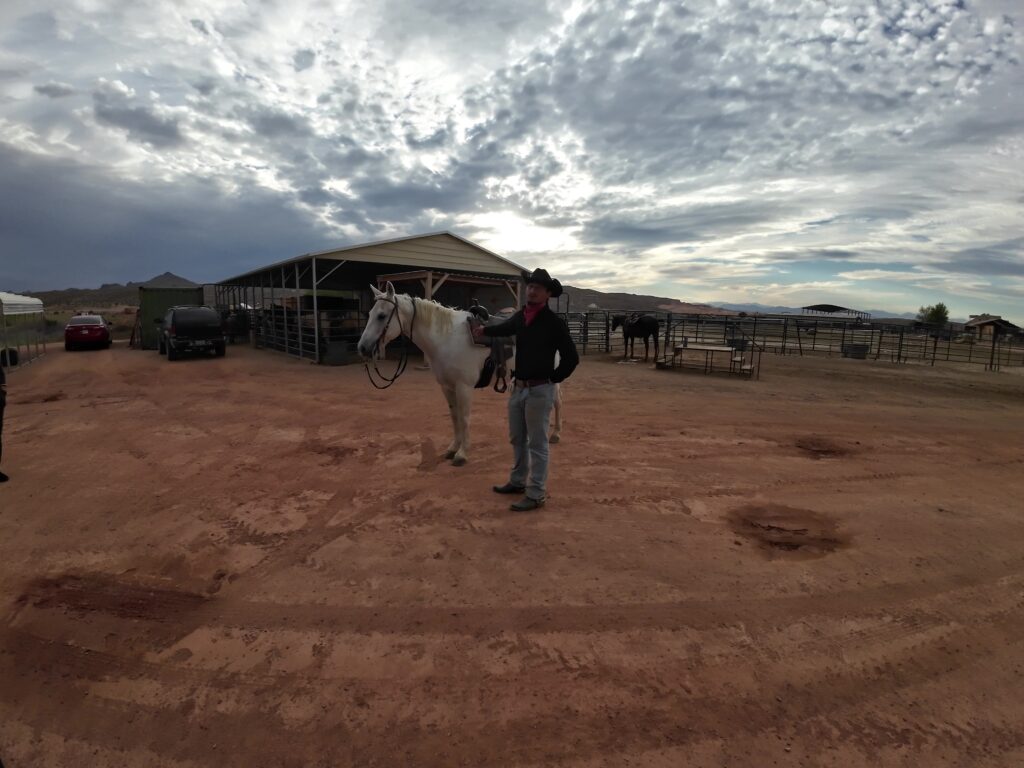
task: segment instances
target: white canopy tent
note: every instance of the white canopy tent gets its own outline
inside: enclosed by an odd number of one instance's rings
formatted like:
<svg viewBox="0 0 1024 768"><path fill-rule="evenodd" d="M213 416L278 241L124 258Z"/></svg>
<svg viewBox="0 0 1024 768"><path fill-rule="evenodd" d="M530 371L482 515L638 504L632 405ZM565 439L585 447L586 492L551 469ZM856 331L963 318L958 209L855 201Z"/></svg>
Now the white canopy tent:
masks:
<svg viewBox="0 0 1024 768"><path fill-rule="evenodd" d="M0 365L15 367L40 356L40 342L45 353L45 331L44 308L42 300L32 297L0 291Z"/></svg>

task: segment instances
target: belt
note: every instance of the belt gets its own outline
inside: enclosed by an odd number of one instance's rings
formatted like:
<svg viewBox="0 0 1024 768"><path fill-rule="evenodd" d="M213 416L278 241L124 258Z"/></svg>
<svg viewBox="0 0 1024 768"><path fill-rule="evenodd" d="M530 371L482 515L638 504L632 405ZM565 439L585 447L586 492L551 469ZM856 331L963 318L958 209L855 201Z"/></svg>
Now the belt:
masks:
<svg viewBox="0 0 1024 768"><path fill-rule="evenodd" d="M529 387L545 385L552 383L550 379L520 379L516 378L516 383L522 386Z"/></svg>

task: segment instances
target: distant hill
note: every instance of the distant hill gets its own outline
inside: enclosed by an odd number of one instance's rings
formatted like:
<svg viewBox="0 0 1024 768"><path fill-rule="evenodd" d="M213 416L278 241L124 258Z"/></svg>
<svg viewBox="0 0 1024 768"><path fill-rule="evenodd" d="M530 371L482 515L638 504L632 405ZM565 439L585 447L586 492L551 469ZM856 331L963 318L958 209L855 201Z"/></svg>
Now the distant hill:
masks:
<svg viewBox="0 0 1024 768"><path fill-rule="evenodd" d="M698 314L736 314L732 312L705 304L698 304L683 302L677 299L627 293L608 293L590 289L579 288L572 286L564 286L564 293L567 297L570 311L584 311L593 304L601 309L614 310L659 310L671 312ZM559 305L564 308L566 299L562 298Z"/></svg>
<svg viewBox="0 0 1024 768"><path fill-rule="evenodd" d="M777 305L765 305L754 303L739 304L729 303L722 303L715 305L727 309L745 312L749 314L757 313L764 314L802 314L802 308ZM895 313L885 310L872 309L874 310L865 310L874 318L893 318L916 319L916 313Z"/></svg>
<svg viewBox="0 0 1024 768"><path fill-rule="evenodd" d="M138 282L103 284L99 288L89 289L70 288L61 290L30 292L32 296L41 299L46 307L55 307L59 306L77 308L102 307L125 305L132 306L138 304L139 288L143 286L158 288L181 287L194 287L198 284L168 272L146 281Z"/></svg>

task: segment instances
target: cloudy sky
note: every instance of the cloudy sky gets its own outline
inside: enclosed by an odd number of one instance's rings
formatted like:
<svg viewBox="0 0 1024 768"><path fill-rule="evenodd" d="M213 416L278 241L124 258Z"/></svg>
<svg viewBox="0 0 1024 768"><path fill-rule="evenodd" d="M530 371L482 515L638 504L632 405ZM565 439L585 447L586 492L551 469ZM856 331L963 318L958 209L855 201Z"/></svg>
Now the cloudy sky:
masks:
<svg viewBox="0 0 1024 768"><path fill-rule="evenodd" d="M0 290L33 290L139 280L169 270L198 281L216 280L274 260L334 246L448 228L530 267L544 266L570 284L699 300L798 305L822 301L902 312L943 300L957 317L988 310L1024 323L1024 14L1013 0L899 2L750 0L708 2L396 0L247 0L2 0L0 18Z"/></svg>

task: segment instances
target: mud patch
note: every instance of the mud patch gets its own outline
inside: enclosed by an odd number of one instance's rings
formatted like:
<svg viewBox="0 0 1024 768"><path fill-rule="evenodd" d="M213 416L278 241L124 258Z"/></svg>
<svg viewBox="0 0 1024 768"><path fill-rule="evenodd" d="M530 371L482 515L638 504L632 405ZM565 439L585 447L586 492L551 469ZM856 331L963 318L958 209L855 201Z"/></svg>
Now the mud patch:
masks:
<svg viewBox="0 0 1024 768"><path fill-rule="evenodd" d="M79 575L66 574L55 578L43 578L34 580L17 600L18 605L39 608L59 608L80 615L100 613L123 618L162 622L173 621L194 610L207 599L201 595L160 586L118 581L113 575L96 573Z"/></svg>
<svg viewBox="0 0 1024 768"><path fill-rule="evenodd" d="M849 455L851 451L848 447L841 445L833 440L820 436L812 435L798 438L794 441L794 445L806 455L816 460Z"/></svg>
<svg viewBox="0 0 1024 768"><path fill-rule="evenodd" d="M808 510L772 504L762 505L748 505L731 511L727 519L732 530L737 534L755 543L772 558L811 559L822 557L849 545L850 537L839 530L837 521L823 514Z"/></svg>
<svg viewBox="0 0 1024 768"><path fill-rule="evenodd" d="M22 398L15 400L12 398L11 403L26 404L51 403L66 399L67 395L62 391L58 391L34 396Z"/></svg>
<svg viewBox="0 0 1024 768"><path fill-rule="evenodd" d="M331 445L316 441L311 444L309 448L312 452L326 457L332 461L337 462L354 455L360 451L360 446L344 445Z"/></svg>

